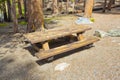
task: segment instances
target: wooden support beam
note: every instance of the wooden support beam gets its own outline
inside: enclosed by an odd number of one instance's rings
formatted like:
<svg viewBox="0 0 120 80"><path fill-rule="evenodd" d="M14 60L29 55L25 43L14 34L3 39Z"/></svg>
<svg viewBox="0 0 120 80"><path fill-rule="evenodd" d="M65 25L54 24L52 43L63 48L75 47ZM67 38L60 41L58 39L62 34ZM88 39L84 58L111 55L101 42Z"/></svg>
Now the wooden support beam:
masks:
<svg viewBox="0 0 120 80"><path fill-rule="evenodd" d="M42 45L43 50L49 50L49 44L46 40L46 42L43 42Z"/></svg>
<svg viewBox="0 0 120 80"><path fill-rule="evenodd" d="M68 51L78 48L91 44L99 40L99 38L95 37L90 37L86 39L83 39L85 40L75 42L65 45L55 48L49 50L43 51L40 52L35 54L39 59L40 60L48 58L62 53Z"/></svg>
<svg viewBox="0 0 120 80"><path fill-rule="evenodd" d="M83 32L84 33L83 31L82 33L78 33L77 36L78 40L84 40Z"/></svg>

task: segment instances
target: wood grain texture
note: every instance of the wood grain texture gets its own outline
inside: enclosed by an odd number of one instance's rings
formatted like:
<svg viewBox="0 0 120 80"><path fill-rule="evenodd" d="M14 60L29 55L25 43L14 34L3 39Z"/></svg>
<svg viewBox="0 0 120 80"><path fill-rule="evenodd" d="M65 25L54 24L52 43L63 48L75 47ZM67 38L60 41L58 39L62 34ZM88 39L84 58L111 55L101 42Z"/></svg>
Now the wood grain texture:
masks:
<svg viewBox="0 0 120 80"><path fill-rule="evenodd" d="M90 18L92 16L92 12L94 4L94 0L86 0L85 9L84 17Z"/></svg>
<svg viewBox="0 0 120 80"><path fill-rule="evenodd" d="M43 31L35 32L26 34L23 36L29 40L27 41L29 41L34 44L34 43L43 42L45 41L54 39L66 36L68 36L75 33L85 32L87 30L91 29L91 28L87 26L75 25L74 26L68 27L62 27L57 29L56 27L56 29L52 29Z"/></svg>
<svg viewBox="0 0 120 80"><path fill-rule="evenodd" d="M38 56L39 59L40 60L53 56L60 54L64 52L69 51L74 49L79 48L83 46L85 46L93 43L99 40L99 38L95 37L92 36L92 37L87 38L81 41L74 42L69 44L65 45L55 48L49 50L43 51L40 52L35 54L37 58Z"/></svg>
<svg viewBox="0 0 120 80"><path fill-rule="evenodd" d="M46 40L46 42L43 42L42 45L43 50L49 50L49 44Z"/></svg>
<svg viewBox="0 0 120 80"><path fill-rule="evenodd" d="M77 36L78 40L83 40L84 38L83 34L84 32L80 33L77 33Z"/></svg>

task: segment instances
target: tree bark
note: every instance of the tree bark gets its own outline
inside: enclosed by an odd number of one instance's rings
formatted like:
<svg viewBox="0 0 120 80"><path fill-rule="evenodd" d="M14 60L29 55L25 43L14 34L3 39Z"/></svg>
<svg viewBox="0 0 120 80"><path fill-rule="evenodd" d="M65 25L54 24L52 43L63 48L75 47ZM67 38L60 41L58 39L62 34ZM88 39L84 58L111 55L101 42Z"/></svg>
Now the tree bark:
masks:
<svg viewBox="0 0 120 80"><path fill-rule="evenodd" d="M69 1L70 0L67 0L66 3L66 13L68 14L69 13L68 9L69 3L68 5Z"/></svg>
<svg viewBox="0 0 120 80"><path fill-rule="evenodd" d="M24 6L24 13L25 21L28 21L28 10L27 12L28 8L28 5L27 5L29 1L30 0L23 0Z"/></svg>
<svg viewBox="0 0 120 80"><path fill-rule="evenodd" d="M18 32L18 22L16 14L16 5L15 0L12 0L11 13L14 26L14 33Z"/></svg>
<svg viewBox="0 0 120 80"><path fill-rule="evenodd" d="M84 17L90 18L92 16L92 12L94 3L94 0L87 0L85 6L85 10Z"/></svg>
<svg viewBox="0 0 120 80"><path fill-rule="evenodd" d="M75 12L75 8L74 10L75 6L75 0L73 0L72 3L72 12Z"/></svg>
<svg viewBox="0 0 120 80"><path fill-rule="evenodd" d="M57 15L58 13L59 15L58 5L58 1L57 0L53 0L53 14Z"/></svg>
<svg viewBox="0 0 120 80"><path fill-rule="evenodd" d="M103 12L105 12L107 3L107 0L104 0Z"/></svg>
<svg viewBox="0 0 120 80"><path fill-rule="evenodd" d="M6 6L5 1L3 4L4 9L3 7L4 20L7 21L7 17Z"/></svg>
<svg viewBox="0 0 120 80"><path fill-rule="evenodd" d="M28 17L28 21L27 32L31 32L37 30L35 29L39 30L38 29L40 30L44 30L44 21L43 12L41 4L42 5L41 1L42 3L42 0L25 0L28 1L27 7Z"/></svg>
<svg viewBox="0 0 120 80"><path fill-rule="evenodd" d="M59 12L61 13L63 9L63 1L61 0L59 3Z"/></svg>
<svg viewBox="0 0 120 80"><path fill-rule="evenodd" d="M12 21L11 20L11 4L10 0L7 0L7 4L8 12L8 22Z"/></svg>
<svg viewBox="0 0 120 80"><path fill-rule="evenodd" d="M22 0L18 0L18 10L19 16L21 19L22 15Z"/></svg>
<svg viewBox="0 0 120 80"><path fill-rule="evenodd" d="M111 10L112 3L113 5L115 2L115 0L110 0L108 6L108 10Z"/></svg>

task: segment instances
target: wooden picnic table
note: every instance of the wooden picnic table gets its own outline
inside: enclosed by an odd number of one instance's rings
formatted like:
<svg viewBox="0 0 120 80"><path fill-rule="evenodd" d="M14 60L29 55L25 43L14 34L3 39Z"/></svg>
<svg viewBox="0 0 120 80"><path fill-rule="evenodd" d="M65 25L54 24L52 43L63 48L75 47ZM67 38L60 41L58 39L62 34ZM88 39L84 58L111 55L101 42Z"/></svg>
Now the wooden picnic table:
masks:
<svg viewBox="0 0 120 80"><path fill-rule="evenodd" d="M39 52L35 54L40 60L48 58L52 56L54 56L62 53L68 51L84 46L91 44L99 40L99 38L93 36L88 38L84 37L83 34L86 31L91 29L90 27L82 25L73 25L69 26L63 27L52 29L41 31L34 32L30 33L28 33L24 35L27 39L33 46L33 47ZM62 46L50 49L49 45L49 41L55 39L63 37L73 35L71 34L75 34L78 36L76 36L78 40L79 41L74 42L69 44L63 45ZM41 43L42 45L43 51L40 50L39 47L36 46L35 43Z"/></svg>

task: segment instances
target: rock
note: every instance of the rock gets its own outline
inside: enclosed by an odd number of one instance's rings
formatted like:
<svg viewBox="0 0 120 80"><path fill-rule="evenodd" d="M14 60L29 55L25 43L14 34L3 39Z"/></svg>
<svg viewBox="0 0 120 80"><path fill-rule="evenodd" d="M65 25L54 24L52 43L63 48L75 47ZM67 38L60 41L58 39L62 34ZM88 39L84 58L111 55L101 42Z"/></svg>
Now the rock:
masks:
<svg viewBox="0 0 120 80"><path fill-rule="evenodd" d="M108 33L100 30L96 30L94 34L94 36L100 37L101 38L105 37L109 35Z"/></svg>
<svg viewBox="0 0 120 80"><path fill-rule="evenodd" d="M57 65L56 64L55 71L62 71L70 65L70 64L64 62L62 63L61 63Z"/></svg>
<svg viewBox="0 0 120 80"><path fill-rule="evenodd" d="M21 33L17 33L12 36L16 37L22 37L22 34Z"/></svg>
<svg viewBox="0 0 120 80"><path fill-rule="evenodd" d="M46 60L50 61L54 60L54 57L51 57Z"/></svg>
<svg viewBox="0 0 120 80"><path fill-rule="evenodd" d="M120 29L114 29L112 30L111 30L107 32L102 31L100 30L96 30L94 34L95 36L103 38L102 37L110 36L113 37L120 37Z"/></svg>
<svg viewBox="0 0 120 80"><path fill-rule="evenodd" d="M120 29L114 29L109 31L108 30L109 36L114 37L120 37Z"/></svg>

